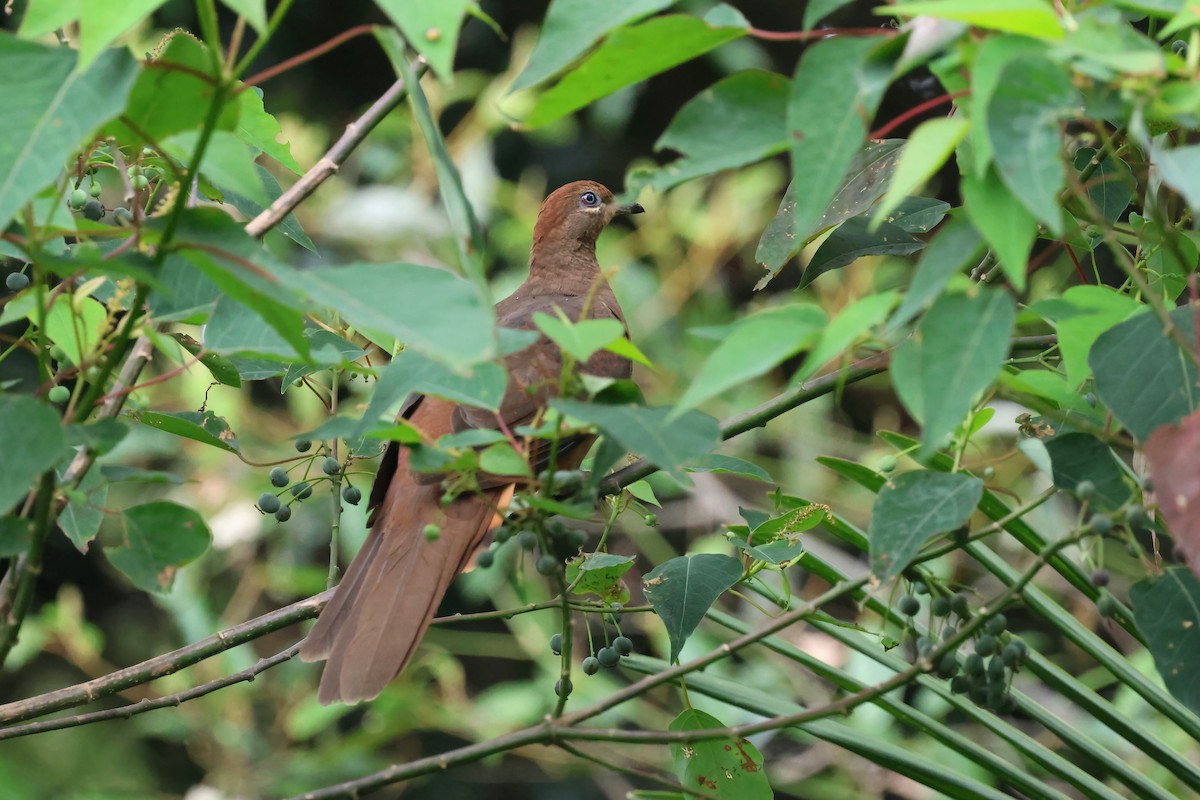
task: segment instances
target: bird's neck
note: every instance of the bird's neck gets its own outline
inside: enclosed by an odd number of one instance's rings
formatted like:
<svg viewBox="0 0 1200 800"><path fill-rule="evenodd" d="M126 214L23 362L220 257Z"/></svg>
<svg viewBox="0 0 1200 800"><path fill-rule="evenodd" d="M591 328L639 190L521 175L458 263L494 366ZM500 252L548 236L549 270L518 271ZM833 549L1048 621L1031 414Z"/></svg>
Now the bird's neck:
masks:
<svg viewBox="0 0 1200 800"><path fill-rule="evenodd" d="M585 295L596 290L597 286L607 286L596 259L594 242L575 241L571 242L542 242L552 247L535 247L531 254L528 284L532 295L552 294L569 295Z"/></svg>

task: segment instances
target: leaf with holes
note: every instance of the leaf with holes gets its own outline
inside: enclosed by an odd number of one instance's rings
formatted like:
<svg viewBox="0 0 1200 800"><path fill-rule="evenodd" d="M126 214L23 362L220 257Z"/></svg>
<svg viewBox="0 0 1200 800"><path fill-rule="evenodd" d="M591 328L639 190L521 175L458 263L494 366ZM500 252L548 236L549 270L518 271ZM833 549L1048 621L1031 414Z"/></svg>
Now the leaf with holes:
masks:
<svg viewBox="0 0 1200 800"><path fill-rule="evenodd" d="M698 789L722 800L770 800L774 794L763 768L763 755L746 739L726 736L693 742L672 744L675 774L681 785ZM688 707L669 726L670 731L679 732L719 729L726 727L721 721L702 711Z"/></svg>

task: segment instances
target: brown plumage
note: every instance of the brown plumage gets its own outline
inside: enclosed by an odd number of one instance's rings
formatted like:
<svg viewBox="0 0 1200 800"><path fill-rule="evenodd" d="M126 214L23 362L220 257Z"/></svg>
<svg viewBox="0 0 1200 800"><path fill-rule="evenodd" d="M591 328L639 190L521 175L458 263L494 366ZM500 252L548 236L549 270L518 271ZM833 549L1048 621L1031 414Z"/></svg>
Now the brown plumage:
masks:
<svg viewBox="0 0 1200 800"><path fill-rule="evenodd" d="M496 509L512 490L513 480L498 476L481 476L481 491L460 496L446 507L439 504L443 490L431 476L409 473L408 451L393 443L385 454L371 494L371 532L299 652L304 661L326 660L318 694L322 704L373 699L401 671L415 651L452 580L467 564L495 522ZM543 202L534 231L529 277L513 294L495 306L499 326L534 331L533 315L539 311L553 315L556 307L573 320L613 318L624 322L622 312L596 261L595 242L602 230L618 214L641 213L640 205L618 206L608 188L591 181L579 181L559 188ZM562 360L558 348L545 337L504 360L510 378L499 414L510 428L532 421L557 389ZM497 427L495 414L431 397L411 397L400 414L431 439L469 427ZM602 350L581 367L586 373L615 378L629 377L631 362ZM589 443L579 441L560 455L560 467L580 463ZM442 527L439 539L427 542L422 529L431 522Z"/></svg>

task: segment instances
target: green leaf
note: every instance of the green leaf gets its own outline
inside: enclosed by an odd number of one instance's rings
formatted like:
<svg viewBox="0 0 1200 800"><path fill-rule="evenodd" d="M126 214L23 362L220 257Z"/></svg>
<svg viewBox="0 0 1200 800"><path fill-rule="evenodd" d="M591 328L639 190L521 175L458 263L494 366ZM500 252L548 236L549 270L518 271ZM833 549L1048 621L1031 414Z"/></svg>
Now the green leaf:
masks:
<svg viewBox="0 0 1200 800"><path fill-rule="evenodd" d="M157 321L184 321L196 323L204 321L221 295L221 290L205 273L193 266L190 261L177 254L170 254L166 258L159 274L159 287L151 291L148 302L153 316Z"/></svg>
<svg viewBox="0 0 1200 800"><path fill-rule="evenodd" d="M637 480L625 487L625 489L630 495L644 503L653 505L660 508L662 507L660 502L654 492L653 488L647 480Z"/></svg>
<svg viewBox="0 0 1200 800"><path fill-rule="evenodd" d="M921 188L943 165L969 131L969 121L959 116L930 119L920 124L913 132L901 153L896 169L887 190L872 219L873 226L877 225L907 197Z"/></svg>
<svg viewBox="0 0 1200 800"><path fill-rule="evenodd" d="M267 26L266 0L220 0L223 4L239 16L243 17L250 26L259 34L265 34Z"/></svg>
<svg viewBox="0 0 1200 800"><path fill-rule="evenodd" d="M18 34L24 39L37 39L78 20L81 10L82 0L30 0L26 3Z"/></svg>
<svg viewBox="0 0 1200 800"><path fill-rule="evenodd" d="M1094 5L1092 8L1081 8L1073 16L1073 24L1064 39L1056 45L1055 50L1072 56L1077 62L1077 71L1102 79L1115 78L1117 72L1133 75L1161 76L1165 69L1164 54L1153 41L1136 30L1117 8ZM1159 35L1169 35L1165 28Z"/></svg>
<svg viewBox="0 0 1200 800"><path fill-rule="evenodd" d="M969 174L962 175L961 188L965 209L971 222L993 250L1005 275L1018 291L1023 290L1026 282L1026 270L1029 253L1037 234L1037 220L1008 189L993 170L988 170L984 178L976 178Z"/></svg>
<svg viewBox="0 0 1200 800"><path fill-rule="evenodd" d="M1133 487L1110 447L1092 435L1083 433L1067 433L1058 435L1046 440L1045 445L1051 460L1053 480L1056 487L1077 494L1079 483L1089 481L1095 487L1090 501L1094 507L1104 511L1112 511L1122 506L1133 494Z"/></svg>
<svg viewBox="0 0 1200 800"><path fill-rule="evenodd" d="M799 370L792 377L788 385L795 386L802 383L835 358L839 358L884 321L888 313L900 299L897 291L884 291L861 298L842 310L837 316L824 327L816 344L806 356Z"/></svg>
<svg viewBox="0 0 1200 800"><path fill-rule="evenodd" d="M797 289L803 289L824 273L847 266L862 257L885 255L907 255L923 248L925 243L909 234L897 225L885 222L874 225L866 215L849 219L832 232L820 246L805 268Z"/></svg>
<svg viewBox="0 0 1200 800"><path fill-rule="evenodd" d="M707 611L720 596L740 580L744 572L740 559L720 554L688 554L660 564L643 578L643 588L648 601L663 621L670 640L670 662L676 661L684 645Z"/></svg>
<svg viewBox="0 0 1200 800"><path fill-rule="evenodd" d="M1131 597L1136 625L1145 637L1159 673L1170 692L1193 711L1200 714L1200 687L1195 666L1200 660L1200 581L1186 566L1166 567L1161 576L1141 580L1131 587Z"/></svg>
<svg viewBox="0 0 1200 800"><path fill-rule="evenodd" d="M1061 121L1082 109L1082 100L1069 75L1062 67L1044 56L1028 56L1010 62L1003 68L988 107L988 132L1000 177L1019 201L1055 235L1061 235L1063 228L1058 196L1066 182L1065 168L1061 156Z"/></svg>
<svg viewBox="0 0 1200 800"><path fill-rule="evenodd" d="M200 359L200 363L206 367L215 380L222 384L236 388L240 388L242 384L241 378L236 365L230 360L214 353L204 353ZM185 334L176 333L170 335L181 347L194 356L202 352L201 344Z"/></svg>
<svg viewBox="0 0 1200 800"><path fill-rule="evenodd" d="M976 295L950 294L940 297L921 320L916 335L899 347L893 357L890 374L904 407L924 425L920 458L929 455L956 429L971 408L977 395L991 385L1008 353L1010 335L1015 317L1015 307L1011 298L1002 291L982 289Z"/></svg>
<svg viewBox="0 0 1200 800"><path fill-rule="evenodd" d="M172 414L150 411L133 411L128 414L133 420L174 435L200 442L233 453L240 452L240 445L235 435L224 418L216 416L212 411L198 412L180 412Z"/></svg>
<svg viewBox="0 0 1200 800"><path fill-rule="evenodd" d="M0 139L0 230L5 229L20 207L59 176L65 163L96 128L122 111L137 73L137 64L127 51L116 50L105 53L86 71L75 71L77 53L69 48L48 47L19 40L10 36L0 36L0 73L5 76L4 134Z"/></svg>
<svg viewBox="0 0 1200 800"><path fill-rule="evenodd" d="M914 234L926 234L933 230L944 218L950 210L950 205L944 201L929 197L911 196L903 199L898 207L885 216L884 222L893 224L906 232Z"/></svg>
<svg viewBox="0 0 1200 800"><path fill-rule="evenodd" d="M11 516L0 516L0 557L9 558L20 555L27 550L32 539L34 524L32 520Z"/></svg>
<svg viewBox="0 0 1200 800"><path fill-rule="evenodd" d="M988 112L991 99L999 84L1001 71L1012 60L1038 55L1046 52L1046 43L1033 39L1016 36L987 37L978 49L971 73L970 96L961 101L968 109L972 121L971 140L972 164L964 165L962 171L964 175L970 174L979 179L984 178L993 159L993 151L988 132ZM960 148L960 160L964 153Z"/></svg>
<svg viewBox="0 0 1200 800"><path fill-rule="evenodd" d="M376 4L398 27L411 47L426 58L434 72L446 82L450 82L453 72L453 62L463 18L472 0L439 0L435 2L412 2L408 0L376 0Z"/></svg>
<svg viewBox="0 0 1200 800"><path fill-rule="evenodd" d="M261 89L255 86L241 90L237 96L238 118L236 133L242 142L274 159L296 175L304 172L292 156L289 143L278 141L282 134L282 130L276 118L265 111Z"/></svg>
<svg viewBox="0 0 1200 800"><path fill-rule="evenodd" d="M0 438L9 456L0 460L0 511L9 509L29 492L38 476L54 465L65 453L66 441L59 417L51 407L28 396L0 394Z"/></svg>
<svg viewBox="0 0 1200 800"><path fill-rule="evenodd" d="M689 101L676 115L655 145L656 151L671 150L680 153L682 157L664 166L633 171L626 182L627 192L635 196L644 186L662 192L688 180L753 163L787 150L786 113L789 86L786 78L775 73L758 70L745 70L723 79ZM715 130L721 130L721 136L712 135Z"/></svg>
<svg viewBox="0 0 1200 800"><path fill-rule="evenodd" d="M745 26L712 25L705 21L689 15L670 15L654 18L640 24L615 30L593 54L540 97L525 121L526 127L536 128L557 120L621 88L642 81L703 54L746 33Z"/></svg>
<svg viewBox="0 0 1200 800"><path fill-rule="evenodd" d="M1092 375L1088 362L1089 353L1097 338L1106 331L1141 310L1142 304L1108 286L1071 286L1058 298L1052 298L1034 304L1030 310L1044 318L1055 326L1059 348L1069 384L1078 387Z"/></svg>
<svg viewBox="0 0 1200 800"><path fill-rule="evenodd" d="M533 315L533 321L541 331L562 349L581 363L585 362L597 351L623 337L625 331L622 323L614 319L581 320L573 323L558 309L558 317L538 312Z"/></svg>
<svg viewBox="0 0 1200 800"><path fill-rule="evenodd" d="M894 476L881 490L873 508L869 530L872 571L882 582L891 579L908 567L923 545L941 534L957 529L967 521L982 497L983 484L980 479L961 473L918 471Z"/></svg>
<svg viewBox="0 0 1200 800"><path fill-rule="evenodd" d="M928 0L924 2L908 2L896 5L877 7L874 13L909 17L924 16L963 22L976 27L1046 39L1061 39L1065 34L1063 26L1048 0L988 0L984 3L977 0Z"/></svg>
<svg viewBox="0 0 1200 800"><path fill-rule="evenodd" d="M804 189L794 195L794 231L811 231L819 224L844 183L862 149L869 125L890 78L890 67L878 54L886 51L871 37L833 37L806 47L795 74L788 110L788 123L791 148L793 184Z"/></svg>
<svg viewBox="0 0 1200 800"><path fill-rule="evenodd" d="M125 437L129 432L129 426L117 419L101 419L85 424L76 423L67 426L65 431L68 447L82 447L90 453L99 456L111 452Z"/></svg>
<svg viewBox="0 0 1200 800"><path fill-rule="evenodd" d="M107 548L106 553L111 563L124 573L137 586L145 591L164 593L170 589L178 569L204 554L210 546L211 534L202 517L194 510L171 502L159 501L127 509L122 515L125 528L125 542L122 546Z"/></svg>
<svg viewBox="0 0 1200 800"><path fill-rule="evenodd" d="M67 491L68 502L59 516L57 522L62 531L81 553L86 553L90 542L96 537L105 517L105 505L108 493L107 477L98 469L93 468L87 472L77 489Z"/></svg>
<svg viewBox="0 0 1200 800"><path fill-rule="evenodd" d="M705 472L729 474L762 481L774 484L774 480L768 472L759 465L737 457L720 454L707 454L691 460L685 467L688 472Z"/></svg>
<svg viewBox="0 0 1200 800"><path fill-rule="evenodd" d="M532 477L532 472L528 463L508 442L500 442L487 447L479 453L478 460L480 469L493 475L508 476L521 476Z"/></svg>
<svg viewBox="0 0 1200 800"><path fill-rule="evenodd" d="M107 0L82 0L80 18L79 47L80 68L84 69L101 55L117 38L154 13L167 0L125 0L119 3L114 3Z"/></svg>
<svg viewBox="0 0 1200 800"><path fill-rule="evenodd" d="M1200 405L1196 363L1163 328L1163 323L1153 314L1146 312L1119 324L1100 335L1092 346L1088 360L1095 377L1096 393L1112 413L1138 440L1145 441L1158 426L1177 423ZM1171 311L1170 318L1186 342L1193 342L1192 310L1186 306Z"/></svg>
<svg viewBox="0 0 1200 800"><path fill-rule="evenodd" d="M297 362L289 365L281 383L281 393L285 392L292 386L303 378L320 370L349 364L366 355L366 351L333 332L317 328L307 328L305 332L305 337L309 343L311 358L310 362Z"/></svg>
<svg viewBox="0 0 1200 800"><path fill-rule="evenodd" d="M516 91L539 84L563 70L609 32L627 23L657 12L673 4L676 0L626 0L620 3L598 3L593 0L554 0L547 12L539 38L527 65L514 82L510 91Z"/></svg>
<svg viewBox="0 0 1200 800"><path fill-rule="evenodd" d="M603 553L588 553L567 561L566 578L568 585L573 585L572 593L579 595L594 594L605 600L618 600L625 590L621 583L621 578L633 565L634 557Z"/></svg>
<svg viewBox="0 0 1200 800"><path fill-rule="evenodd" d="M231 190L265 207L269 202L262 182L259 178L255 165L255 153L234 132L214 131L210 138L200 166L200 172L219 188ZM181 163L189 163L201 134L198 130L187 130L162 140L161 144L166 152Z"/></svg>
<svg viewBox="0 0 1200 800"><path fill-rule="evenodd" d="M853 0L809 0L804 7L803 29L810 30L818 22L840 8L849 4Z"/></svg>
<svg viewBox="0 0 1200 800"><path fill-rule="evenodd" d="M904 140L895 139L868 143L856 153L839 189L821 217L804 237L796 237L796 207L795 186L806 187L804 182L790 184L775 216L764 231L754 258L769 271L756 288L762 288L796 252L823 231L863 212L882 195L898 160Z"/></svg>
<svg viewBox="0 0 1200 800"><path fill-rule="evenodd" d="M807 304L790 304L760 311L742 319L709 356L677 403L677 410L691 408L723 392L760 376L808 346L818 337L828 318L819 307Z"/></svg>
<svg viewBox="0 0 1200 800"><path fill-rule="evenodd" d="M627 449L644 457L659 467L669 470L682 466L699 456L709 453L716 446L720 431L716 420L693 409L678 415L672 407L647 408L631 405L599 405L564 399L553 399L550 405L562 413L596 426Z"/></svg>
<svg viewBox="0 0 1200 800"><path fill-rule="evenodd" d="M85 356L90 358L106 327L107 311L103 305L90 297L74 297L59 295L46 313L45 332L51 341L63 349L71 363L81 365ZM34 309L30 314L30 320L36 324L37 313Z"/></svg>
<svg viewBox="0 0 1200 800"><path fill-rule="evenodd" d="M226 296L219 300L204 329L206 350L225 355L252 353L287 360L293 360L301 358L288 339L283 338L272 325L268 325L262 316L253 309ZM293 337L303 339L303 319L299 313L276 309L271 320L278 326L287 325L292 329ZM279 372L283 371L283 365L279 365Z"/></svg>
<svg viewBox="0 0 1200 800"><path fill-rule="evenodd" d="M1162 181L1181 194L1193 212L1200 211L1200 145L1189 145L1168 149L1155 146L1151 147L1151 158Z"/></svg>
<svg viewBox="0 0 1200 800"><path fill-rule="evenodd" d="M781 539L794 539L797 534L813 529L824 521L828 507L810 504L792 508L777 516L754 525L749 542L759 548Z"/></svg>
<svg viewBox="0 0 1200 800"><path fill-rule="evenodd" d="M909 287L899 308L889 321L888 330L894 331L917 315L921 309L941 294L951 277L965 268L978 263L984 249L980 236L963 213L951 217L950 221L929 241L918 262Z"/></svg>
<svg viewBox="0 0 1200 800"><path fill-rule="evenodd" d="M495 350L494 314L471 283L444 270L404 263L382 264L363 264L307 270L298 276L299 285L313 300L333 309L358 329L391 336L428 355L454 366L464 366L489 357Z"/></svg>
<svg viewBox="0 0 1200 800"><path fill-rule="evenodd" d="M671 744L675 774L681 785L699 789L723 800L769 800L775 796L763 768L763 757L756 747L745 738L736 739L727 736L694 742ZM718 729L726 727L721 721L702 711L688 707L672 722L668 729L673 732Z"/></svg>

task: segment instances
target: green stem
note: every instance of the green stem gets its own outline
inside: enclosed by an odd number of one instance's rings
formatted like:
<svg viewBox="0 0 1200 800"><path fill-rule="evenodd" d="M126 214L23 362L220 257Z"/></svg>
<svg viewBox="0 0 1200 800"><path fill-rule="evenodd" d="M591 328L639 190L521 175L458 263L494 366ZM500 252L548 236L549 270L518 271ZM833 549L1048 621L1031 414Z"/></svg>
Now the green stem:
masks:
<svg viewBox="0 0 1200 800"><path fill-rule="evenodd" d="M257 38L246 54L237 64L232 73L232 77L236 78L244 73L258 56L275 34L289 10L294 0L281 0L269 19L266 31Z"/></svg>
<svg viewBox="0 0 1200 800"><path fill-rule="evenodd" d="M52 503L56 483L53 469L42 474L36 497L31 541L23 558L17 560L10 569L14 570L15 589L11 607L0 628L0 666L4 663L17 640L19 631L32 602L37 579L41 572L45 541L49 534Z"/></svg>

